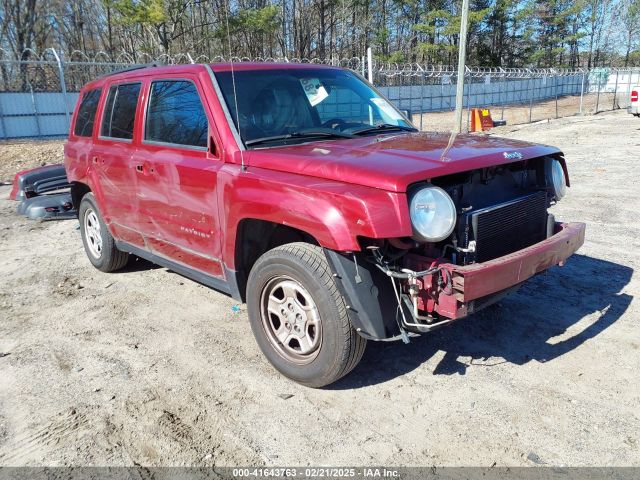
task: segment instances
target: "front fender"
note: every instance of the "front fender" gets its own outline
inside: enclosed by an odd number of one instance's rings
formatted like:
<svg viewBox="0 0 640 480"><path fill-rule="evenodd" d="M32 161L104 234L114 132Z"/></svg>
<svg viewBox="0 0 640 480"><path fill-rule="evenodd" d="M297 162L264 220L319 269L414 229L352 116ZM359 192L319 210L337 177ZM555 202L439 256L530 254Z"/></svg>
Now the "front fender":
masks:
<svg viewBox="0 0 640 480"><path fill-rule="evenodd" d="M228 268L235 268L235 244L238 226L241 221L248 218L267 221L289 226L303 231L316 239L320 246L337 251L360 251L358 237L381 238L411 236L412 232L408 211L406 195L362 186L251 167L243 173L237 165L226 164L221 170L218 179L218 188L222 198L219 204L221 209L220 219L226 221L223 258Z"/></svg>

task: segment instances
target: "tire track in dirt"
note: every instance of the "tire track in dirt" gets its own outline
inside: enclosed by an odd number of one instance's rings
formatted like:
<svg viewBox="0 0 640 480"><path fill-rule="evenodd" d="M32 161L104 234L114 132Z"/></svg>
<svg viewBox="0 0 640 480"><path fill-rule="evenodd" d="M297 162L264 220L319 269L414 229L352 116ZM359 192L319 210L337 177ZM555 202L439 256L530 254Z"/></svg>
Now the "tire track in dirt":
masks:
<svg viewBox="0 0 640 480"><path fill-rule="evenodd" d="M212 403L213 407L221 407L221 402L205 398L184 397L180 395L169 396L154 389L144 389L129 396L118 410L103 420L109 425L109 429L103 429L104 443L111 445L112 458L124 452L130 463L144 465L210 465L259 464L266 460L258 453L259 449L252 440L243 434L233 420L230 412L210 411L211 407L206 403Z"/></svg>
<svg viewBox="0 0 640 480"><path fill-rule="evenodd" d="M61 443L76 442L89 433L91 429L90 418L86 413L73 408L59 413L43 426L35 430L25 429L9 440L8 444L0 449L0 465L14 465L27 463L31 459L41 460L43 451L50 450Z"/></svg>

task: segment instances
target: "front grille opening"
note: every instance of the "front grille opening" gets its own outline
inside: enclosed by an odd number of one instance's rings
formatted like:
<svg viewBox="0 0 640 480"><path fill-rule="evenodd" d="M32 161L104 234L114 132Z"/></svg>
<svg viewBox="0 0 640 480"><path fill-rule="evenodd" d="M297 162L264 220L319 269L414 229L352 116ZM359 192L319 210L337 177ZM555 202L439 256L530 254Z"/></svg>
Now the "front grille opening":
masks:
<svg viewBox="0 0 640 480"><path fill-rule="evenodd" d="M459 238L462 245L466 248L471 240L476 240L476 249L474 254L467 256L464 263L482 262L494 259L514 252L546 239L547 209L547 195L545 191L540 191L494 206L468 212L460 217L459 224Z"/></svg>

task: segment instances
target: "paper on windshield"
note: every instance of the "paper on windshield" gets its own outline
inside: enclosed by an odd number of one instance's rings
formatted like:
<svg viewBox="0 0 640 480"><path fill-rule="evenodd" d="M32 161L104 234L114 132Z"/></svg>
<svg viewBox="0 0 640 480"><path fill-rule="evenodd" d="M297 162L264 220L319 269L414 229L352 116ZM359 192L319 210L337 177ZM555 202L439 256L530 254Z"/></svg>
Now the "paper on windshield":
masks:
<svg viewBox="0 0 640 480"><path fill-rule="evenodd" d="M328 93L318 78L301 78L300 82L311 105L311 106L315 106L321 102L328 97Z"/></svg>
<svg viewBox="0 0 640 480"><path fill-rule="evenodd" d="M380 108L381 112L392 120L403 120L402 116L383 98L371 98L371 102L375 104L376 106Z"/></svg>

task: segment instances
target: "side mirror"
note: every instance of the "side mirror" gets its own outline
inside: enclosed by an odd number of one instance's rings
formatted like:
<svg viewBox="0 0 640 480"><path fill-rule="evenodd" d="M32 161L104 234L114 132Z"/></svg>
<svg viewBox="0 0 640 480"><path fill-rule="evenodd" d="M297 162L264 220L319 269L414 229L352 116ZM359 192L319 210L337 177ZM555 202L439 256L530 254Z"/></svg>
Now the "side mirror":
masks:
<svg viewBox="0 0 640 480"><path fill-rule="evenodd" d="M412 123L413 121L412 114L411 110L405 109L400 109L401 113Z"/></svg>

